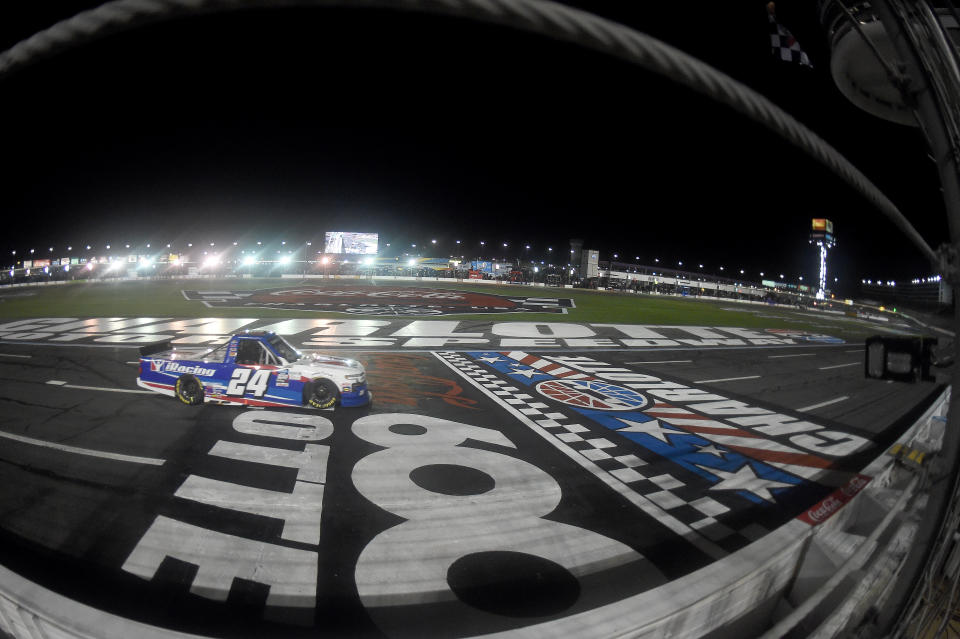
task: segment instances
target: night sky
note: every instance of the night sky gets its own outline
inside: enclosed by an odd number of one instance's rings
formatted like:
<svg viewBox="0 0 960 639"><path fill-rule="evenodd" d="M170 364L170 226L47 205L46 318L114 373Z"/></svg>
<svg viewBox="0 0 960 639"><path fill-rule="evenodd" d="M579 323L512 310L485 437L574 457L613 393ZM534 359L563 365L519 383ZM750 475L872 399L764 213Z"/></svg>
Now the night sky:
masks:
<svg viewBox="0 0 960 639"><path fill-rule="evenodd" d="M814 276L816 254L806 241L811 217L829 217L835 221L839 245L831 254L831 274L840 277L838 290L855 294L861 278L911 278L933 272L896 229L826 170L746 118L661 78L602 55L507 29L463 20L387 11L318 9L242 12L181 19L114 35L32 66L0 82L3 237L6 265L13 250L90 245L318 240L326 230L377 231L394 252L438 239L435 255L477 255L510 257L546 255L546 246L568 251L568 239L579 236L605 260L614 254L646 263L704 264L706 272L744 268L749 279L760 280L759 272ZM814 70L775 61L769 54L765 2L569 2L661 38L757 89L828 140L885 191L935 248L947 238L937 175L918 130L881 121L846 102L830 80L828 50L812 2L783 0L777 13L812 58ZM79 1L0 5L0 49L97 2Z"/></svg>

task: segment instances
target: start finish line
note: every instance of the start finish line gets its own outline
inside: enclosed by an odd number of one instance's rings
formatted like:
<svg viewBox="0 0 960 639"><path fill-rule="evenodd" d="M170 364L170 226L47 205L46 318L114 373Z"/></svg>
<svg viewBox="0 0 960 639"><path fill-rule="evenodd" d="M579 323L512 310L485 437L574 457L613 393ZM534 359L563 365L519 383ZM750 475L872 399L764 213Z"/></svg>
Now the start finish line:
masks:
<svg viewBox="0 0 960 639"><path fill-rule="evenodd" d="M296 347L327 349L419 349L470 350L495 348L554 349L582 349L735 348L822 344L843 344L844 340L823 334L791 329L762 329L730 327L550 322L510 322L364 319L309 319L267 320L252 318L205 318L183 319L149 317L131 318L42 318L0 323L0 341L59 344L108 345L137 345L168 340L177 345L212 345L222 343L232 334L246 330L267 330L286 336Z"/></svg>

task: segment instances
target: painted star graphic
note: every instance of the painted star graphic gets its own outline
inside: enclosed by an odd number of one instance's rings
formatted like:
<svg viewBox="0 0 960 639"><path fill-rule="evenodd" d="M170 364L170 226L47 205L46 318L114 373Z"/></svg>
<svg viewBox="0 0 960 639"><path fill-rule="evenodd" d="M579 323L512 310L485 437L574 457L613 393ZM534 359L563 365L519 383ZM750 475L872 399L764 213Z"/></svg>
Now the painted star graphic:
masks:
<svg viewBox="0 0 960 639"><path fill-rule="evenodd" d="M719 449L712 444L701 446L696 446L698 453L709 454L715 455L722 458L725 451Z"/></svg>
<svg viewBox="0 0 960 639"><path fill-rule="evenodd" d="M710 488L710 490L743 490L754 494L771 503L776 503L770 490L778 488L788 488L793 486L792 484L761 478L757 475L750 464L746 464L735 472L730 472L708 467L697 465L698 468L720 477L722 481Z"/></svg>
<svg viewBox="0 0 960 639"><path fill-rule="evenodd" d="M476 358L480 361L483 361L491 364L494 363L504 361L502 358L494 356L495 357L484 357Z"/></svg>
<svg viewBox="0 0 960 639"><path fill-rule="evenodd" d="M666 435L681 435L686 433L669 429L663 429L660 424L659 420L655 419L645 422L638 422L621 418L617 418L619 421L628 425L626 428L618 429L618 432L644 433L669 444Z"/></svg>
<svg viewBox="0 0 960 639"><path fill-rule="evenodd" d="M547 376L546 374L536 370L537 369L530 368L523 370L515 368L507 374L513 374L522 375L530 379L535 375L542 375Z"/></svg>

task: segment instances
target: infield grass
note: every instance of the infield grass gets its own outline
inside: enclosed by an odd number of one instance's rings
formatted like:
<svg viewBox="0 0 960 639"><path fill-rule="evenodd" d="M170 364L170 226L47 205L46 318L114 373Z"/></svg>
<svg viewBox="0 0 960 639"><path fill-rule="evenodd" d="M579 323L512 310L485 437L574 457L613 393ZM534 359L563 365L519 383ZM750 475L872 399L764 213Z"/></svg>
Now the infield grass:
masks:
<svg viewBox="0 0 960 639"><path fill-rule="evenodd" d="M496 295L571 298L576 306L565 314L542 313L466 314L435 317L402 316L398 319L424 319L547 322L578 322L624 324L730 326L749 328L780 328L813 331L851 339L896 329L896 316L892 327L838 315L765 305L744 304L733 301L572 289L559 289L513 285L472 285L466 282L329 280L328 285L362 287L371 284L465 290ZM41 317L152 317L168 318L223 317L276 318L356 318L364 316L338 313L257 308L209 308L201 302L184 299L181 290L242 290L299 286L323 287L324 281L288 279L192 279L188 280L167 280L74 282L63 285L8 288L0 291L0 319L23 319ZM910 332L901 326L898 332ZM386 320L391 316L376 316Z"/></svg>

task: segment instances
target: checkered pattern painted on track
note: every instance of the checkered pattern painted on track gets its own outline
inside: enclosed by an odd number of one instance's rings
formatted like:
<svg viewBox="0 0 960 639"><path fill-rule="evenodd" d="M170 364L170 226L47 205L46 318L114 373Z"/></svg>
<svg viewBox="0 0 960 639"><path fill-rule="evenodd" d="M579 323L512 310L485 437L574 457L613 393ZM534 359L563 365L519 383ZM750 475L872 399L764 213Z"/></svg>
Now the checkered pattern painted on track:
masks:
<svg viewBox="0 0 960 639"><path fill-rule="evenodd" d="M574 451L596 467L708 540L718 543L728 551L755 540L768 531L755 522L736 529L723 524L723 516L730 512L730 508L670 474L658 471L634 453L636 449L620 438L604 436L558 412L551 412L549 405L530 395L463 354L454 352L441 352L436 354L504 404L511 406L548 432L570 450ZM671 408L660 403L651 409Z"/></svg>

